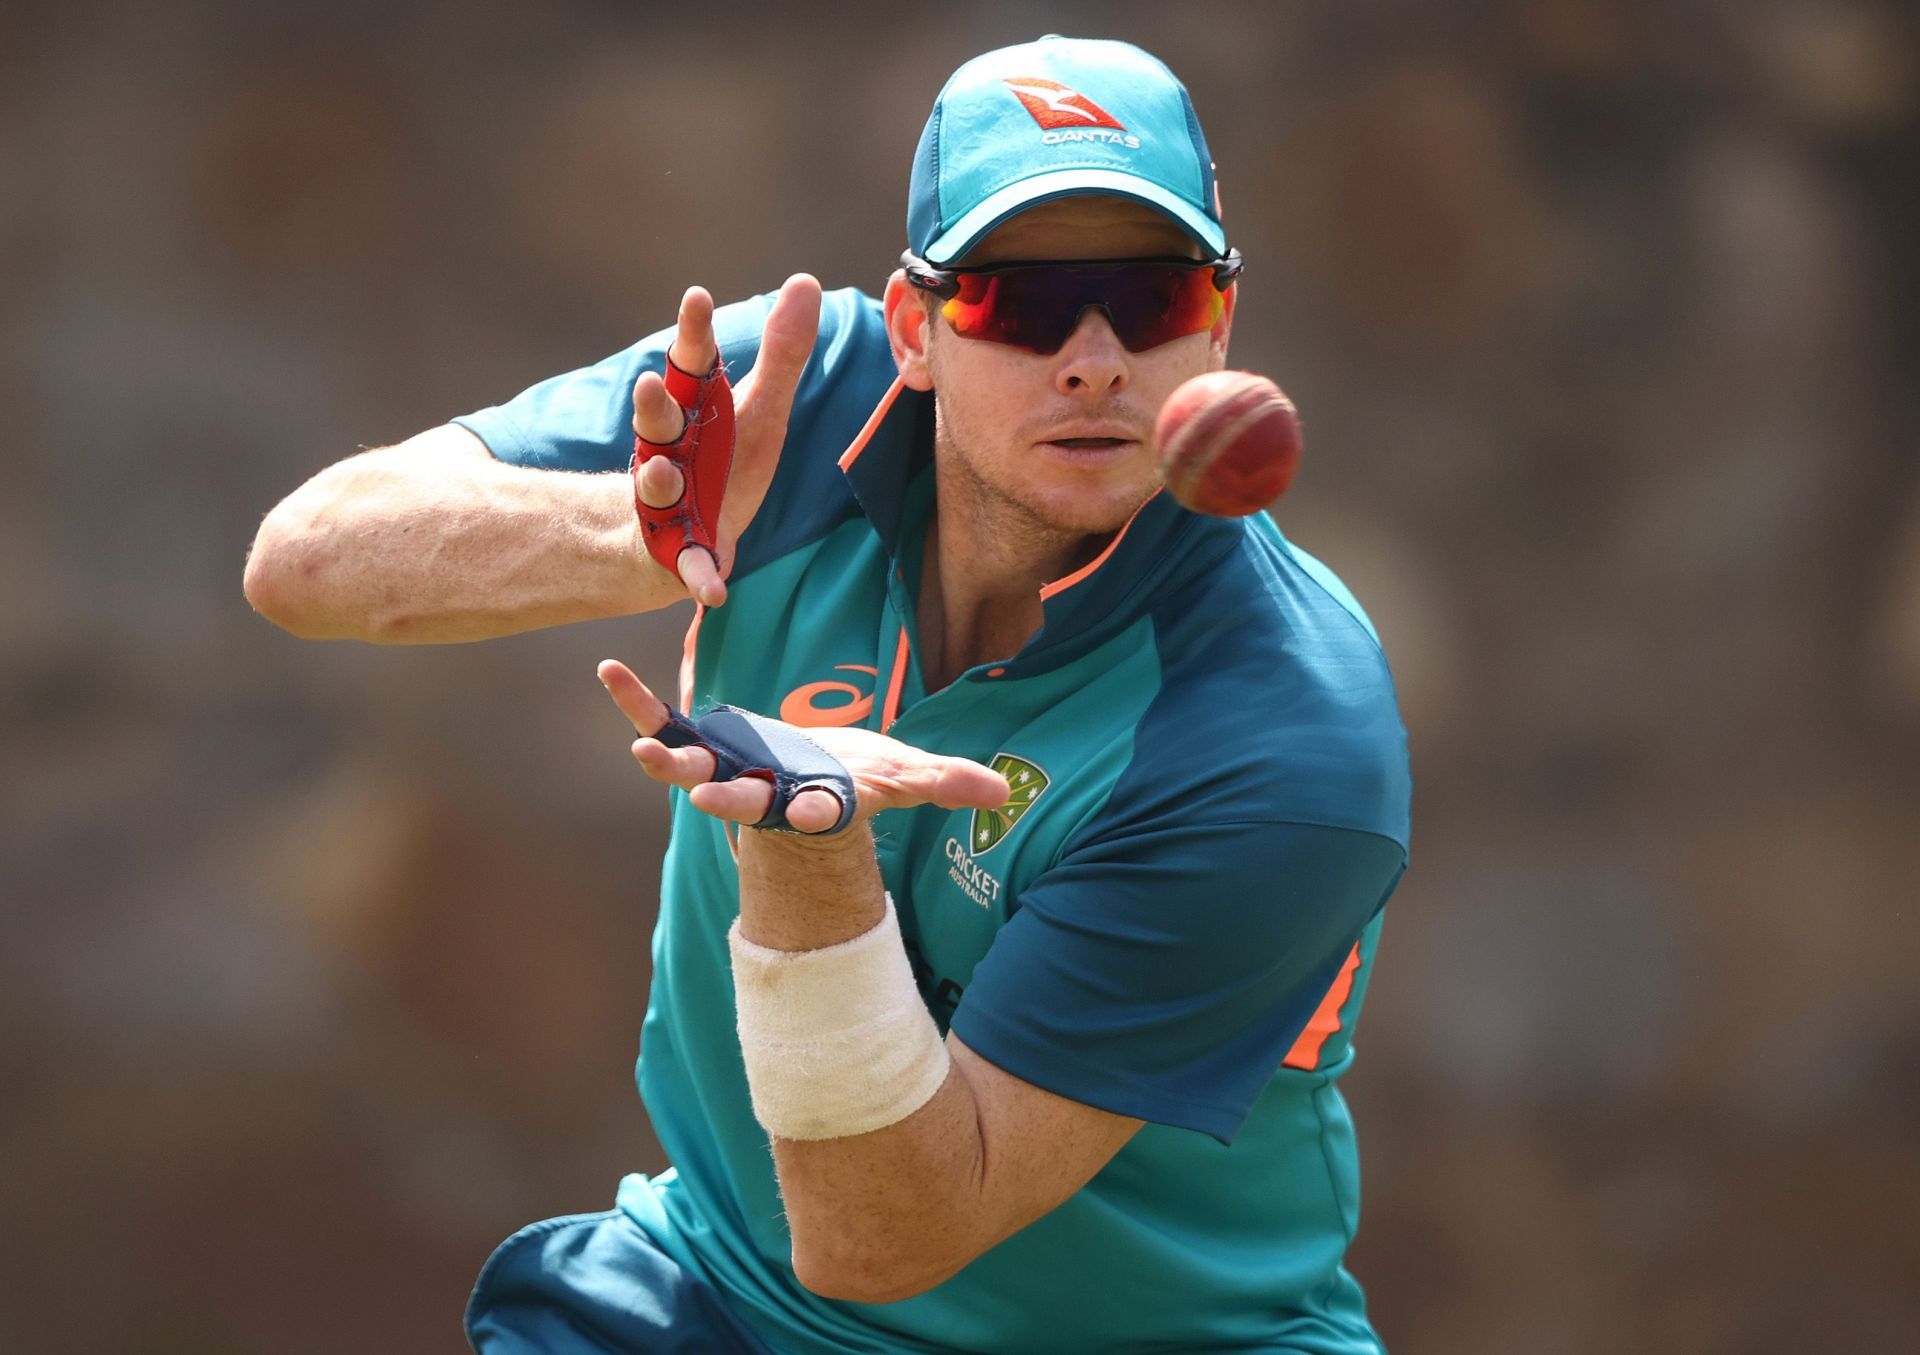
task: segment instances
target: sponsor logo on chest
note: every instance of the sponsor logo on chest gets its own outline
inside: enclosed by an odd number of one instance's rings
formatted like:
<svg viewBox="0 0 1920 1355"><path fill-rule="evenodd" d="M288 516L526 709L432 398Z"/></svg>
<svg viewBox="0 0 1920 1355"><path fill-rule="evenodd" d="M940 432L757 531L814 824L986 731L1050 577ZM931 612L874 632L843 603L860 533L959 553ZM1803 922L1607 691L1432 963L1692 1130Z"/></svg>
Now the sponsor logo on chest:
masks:
<svg viewBox="0 0 1920 1355"><path fill-rule="evenodd" d="M856 664L837 664L834 671L866 675L871 681L865 684L830 679L806 683L787 694L779 706L779 718L787 723L802 727L845 727L863 723L871 713L874 702L873 684L878 678L878 668Z"/></svg>

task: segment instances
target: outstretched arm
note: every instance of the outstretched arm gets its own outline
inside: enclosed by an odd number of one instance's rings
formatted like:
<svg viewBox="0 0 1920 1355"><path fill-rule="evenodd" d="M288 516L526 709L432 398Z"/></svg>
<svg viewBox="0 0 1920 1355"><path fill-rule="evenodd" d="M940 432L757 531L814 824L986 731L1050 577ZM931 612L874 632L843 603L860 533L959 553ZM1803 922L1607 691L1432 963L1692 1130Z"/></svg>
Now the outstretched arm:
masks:
<svg viewBox="0 0 1920 1355"><path fill-rule="evenodd" d="M544 471L498 462L476 435L455 424L430 429L396 446L364 452L325 469L279 504L263 522L246 566L245 593L257 612L300 638L432 643L477 640L546 626L655 609L686 595L683 587L648 556L640 541L631 480L625 475Z"/></svg>
<svg viewBox="0 0 1920 1355"><path fill-rule="evenodd" d="M926 1291L994 1245L1052 1210L1093 1178L1143 1123L1057 1095L997 1067L950 1033L945 1042L948 1068L936 1091L912 1112L871 1131L804 1139L770 1136L793 1242L793 1267L802 1284L825 1296L870 1303L897 1301ZM746 830L739 833L740 937L763 951L803 956L864 937L885 936L886 903L868 821L876 811L927 803L990 807L1004 803L1009 789L998 773L963 759L935 755L864 729L807 730L851 774L858 794L855 821L844 833L817 837ZM634 754L654 779L689 789L694 808L728 821L750 825L764 816L772 793L767 782L750 778L714 783L715 758L702 747L668 747L652 737L667 719L667 710L624 665L608 662L599 675L638 733ZM807 833L835 823L840 811L831 793L804 789L787 809L788 822ZM792 992L786 998L807 1005L844 1002L845 992ZM770 1089L754 1080L761 1061L746 1052L757 1112ZM778 1097L831 1094L824 1085L775 1090ZM870 1056L895 1042L889 1031L871 1031ZM910 1014L930 1027L923 1039L937 1040L924 1007ZM904 952L883 957L905 969Z"/></svg>
<svg viewBox="0 0 1920 1355"><path fill-rule="evenodd" d="M799 274L785 284L768 317L754 370L736 389L738 415L732 472L718 534L719 563L699 548L682 553L677 574L656 563L642 544L631 476L531 469L497 461L477 436L454 424L431 429L397 445L355 455L320 472L267 515L245 568L245 593L256 611L303 639L351 638L386 643L435 643L477 640L586 619L625 615L663 607L690 595L711 606L724 602L726 563L772 481L797 386L817 333L821 290L813 278ZM683 300L671 353L682 368L704 372L716 355L711 297L694 287ZM633 388L634 431L652 442L671 442L683 420L656 372L645 372ZM650 504L666 507L681 493L679 472L662 457L644 467L637 488Z"/></svg>

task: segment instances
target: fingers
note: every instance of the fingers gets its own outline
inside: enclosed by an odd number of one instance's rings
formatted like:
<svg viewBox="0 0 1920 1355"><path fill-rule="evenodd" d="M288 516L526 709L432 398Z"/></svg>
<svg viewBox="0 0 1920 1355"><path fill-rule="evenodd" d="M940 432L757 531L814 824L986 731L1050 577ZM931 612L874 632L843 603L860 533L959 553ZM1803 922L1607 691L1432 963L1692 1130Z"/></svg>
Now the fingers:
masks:
<svg viewBox="0 0 1920 1355"><path fill-rule="evenodd" d="M724 604L727 591L712 554L703 547L689 545L681 551L677 560L679 574L690 595L703 606L716 607Z"/></svg>
<svg viewBox="0 0 1920 1355"><path fill-rule="evenodd" d="M646 370L637 378L633 393L634 416L633 425L635 433L646 441L663 445L672 443L678 438L685 424L685 413L666 391L662 373Z"/></svg>
<svg viewBox="0 0 1920 1355"><path fill-rule="evenodd" d="M803 833L818 833L827 831L838 823L841 812L841 804L837 796L827 791L814 789L802 791L792 799L785 813L791 827Z"/></svg>
<svg viewBox="0 0 1920 1355"><path fill-rule="evenodd" d="M630 749L635 759L653 779L687 790L695 807L714 816L749 825L762 821L772 804L774 787L762 777L751 776L715 783L716 759L710 750L698 747L669 747L654 737L667 722L671 711L626 665L614 659L600 662L596 675L639 736ZM787 810L788 822L801 833L822 832L832 828L840 819L841 807L837 796L825 791L807 790L794 797Z"/></svg>
<svg viewBox="0 0 1920 1355"><path fill-rule="evenodd" d="M711 369L718 355L712 327L713 309L712 297L701 287L688 288L680 306L676 336L668 351L669 360L685 371L701 376ZM633 391L634 431L644 441L663 445L677 441L685 428L687 413L668 393L661 373L649 371L638 376ZM668 509L680 501L687 488L684 472L665 455L655 455L640 467L635 490L640 502L654 509ZM705 549L690 547L682 551L676 564L682 581L692 598L706 606L722 606L727 592L712 554Z"/></svg>
<svg viewBox="0 0 1920 1355"><path fill-rule="evenodd" d="M713 775L716 765L713 753L703 748L671 748L653 738L667 722L670 709L625 665L615 660L605 660L597 668L598 677L640 738L632 745L633 756L654 779L686 789L707 781Z"/></svg>
<svg viewBox="0 0 1920 1355"><path fill-rule="evenodd" d="M652 508L665 510L677 502L684 490L684 477L678 467L665 455L655 455L642 465L637 482L637 491L642 501Z"/></svg>
<svg viewBox="0 0 1920 1355"><path fill-rule="evenodd" d="M703 606L716 607L724 604L727 591L713 554L703 547L689 545L680 552L676 562L678 574L689 595ZM653 508L666 509L677 503L685 489L684 473L665 456L657 454L642 465L637 480L637 493L641 501Z"/></svg>
<svg viewBox="0 0 1920 1355"><path fill-rule="evenodd" d="M714 304L711 295L703 288L696 286L686 290L679 310L677 334L668 354L670 361L692 376L704 376L712 367L718 354L712 327Z"/></svg>
<svg viewBox="0 0 1920 1355"><path fill-rule="evenodd" d="M713 366L717 353L712 324L714 303L704 288L692 287L685 293L679 310L676 335L668 351L669 361L695 376L704 375ZM658 444L672 443L680 436L685 424L685 412L666 392L662 373L649 371L640 374L633 389L634 431L641 439ZM678 490L661 504L647 497L650 507L668 507L678 498Z"/></svg>
<svg viewBox="0 0 1920 1355"><path fill-rule="evenodd" d="M690 799L694 807L710 815L751 826L763 819L772 805L774 789L766 780L748 777L726 782L700 785L690 789ZM805 790L794 797L786 811L787 822L800 833L811 834L829 831L838 823L841 811L840 802L832 793L820 790Z"/></svg>
<svg viewBox="0 0 1920 1355"><path fill-rule="evenodd" d="M667 706L624 664L616 660L604 660L597 667L597 676L623 714L627 716L637 734L650 738L666 724L669 714Z"/></svg>
<svg viewBox="0 0 1920 1355"><path fill-rule="evenodd" d="M652 738L640 738L633 743L631 750L635 759L654 780L690 791L710 781L716 770L716 759L708 749L696 747L672 748Z"/></svg>
<svg viewBox="0 0 1920 1355"><path fill-rule="evenodd" d="M744 777L730 781L716 783L710 782L690 788L689 799L696 809L715 817L747 825L756 823L765 816L771 806L774 792L772 785L763 778ZM805 793L794 801L805 798Z"/></svg>

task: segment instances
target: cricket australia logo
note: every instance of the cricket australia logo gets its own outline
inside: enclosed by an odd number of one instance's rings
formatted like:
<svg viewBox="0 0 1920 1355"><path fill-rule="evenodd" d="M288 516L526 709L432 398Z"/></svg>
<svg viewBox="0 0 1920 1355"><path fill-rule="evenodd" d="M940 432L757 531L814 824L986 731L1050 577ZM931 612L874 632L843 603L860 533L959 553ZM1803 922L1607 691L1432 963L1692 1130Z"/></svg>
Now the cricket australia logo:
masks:
<svg viewBox="0 0 1920 1355"><path fill-rule="evenodd" d="M986 854L1006 836L1050 784L1048 775L1031 761L1003 752L995 755L990 764L991 768L1005 776L1011 788L1011 796L1004 805L994 810L975 810L972 821L970 848L974 854Z"/></svg>
<svg viewBox="0 0 1920 1355"><path fill-rule="evenodd" d="M947 838L944 851L949 863L949 876L973 902L984 908L992 908L1000 899L1003 883L975 859L975 855L990 852L1013 828L1051 782L1047 774L1033 762L1005 752L995 754L989 766L1006 777L1012 792L1007 802L997 809L973 811L967 844L952 836Z"/></svg>

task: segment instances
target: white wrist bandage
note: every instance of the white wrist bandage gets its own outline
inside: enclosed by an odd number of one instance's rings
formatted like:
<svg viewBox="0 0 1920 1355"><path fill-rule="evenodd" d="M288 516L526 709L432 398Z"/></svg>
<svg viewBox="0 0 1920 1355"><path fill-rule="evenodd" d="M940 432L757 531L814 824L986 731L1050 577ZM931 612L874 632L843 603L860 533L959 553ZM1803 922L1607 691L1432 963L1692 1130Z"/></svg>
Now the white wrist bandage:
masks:
<svg viewBox="0 0 1920 1355"><path fill-rule="evenodd" d="M946 1077L951 1060L933 1019L920 998L903 945L891 896L881 922L854 939L816 950L796 952L774 950L743 939L737 921L729 933L737 1006L737 1024L755 1116L771 1135L793 1140L823 1140L867 1133L900 1121L929 1101Z"/></svg>

